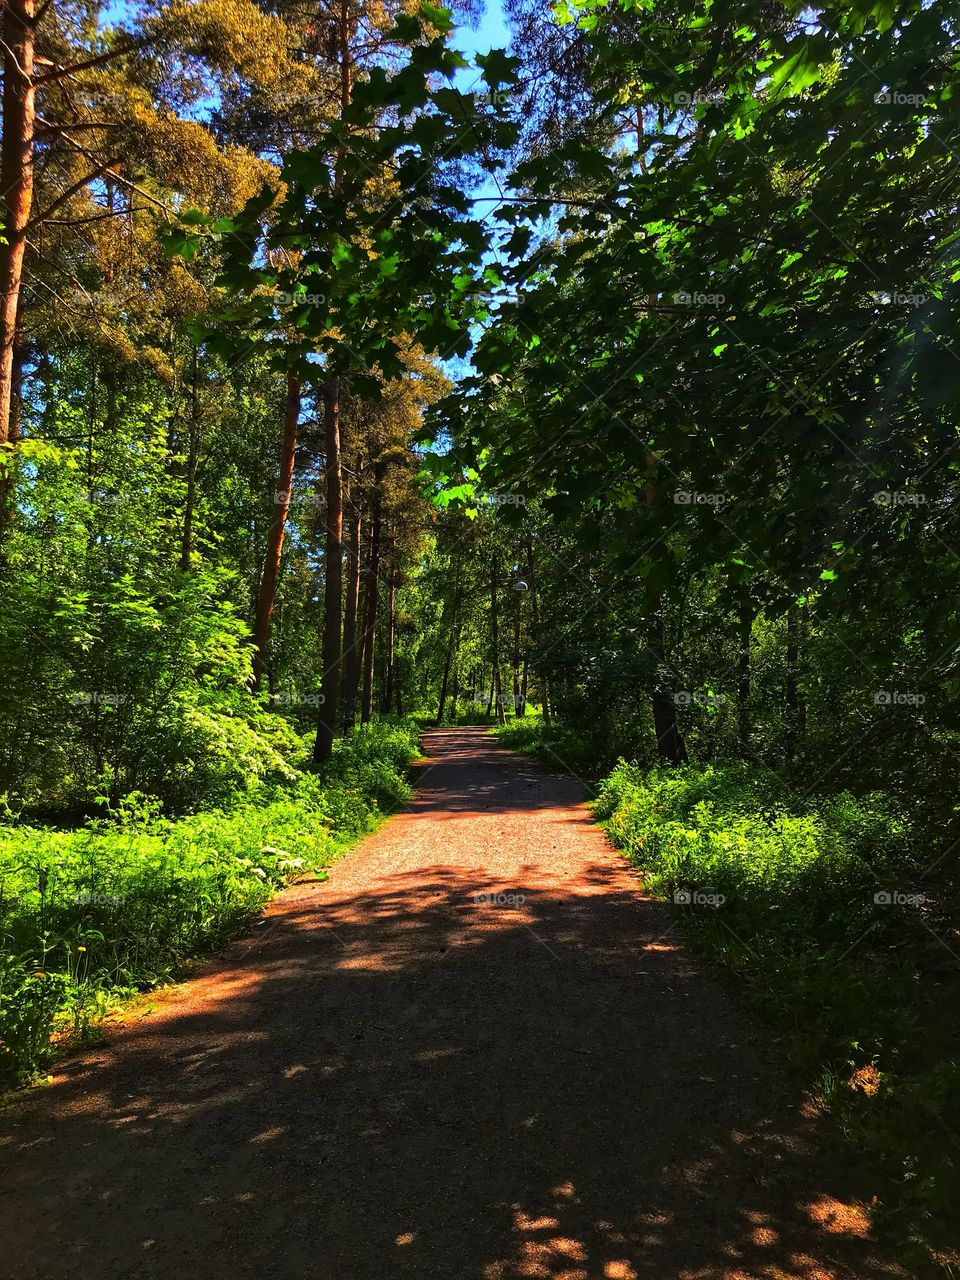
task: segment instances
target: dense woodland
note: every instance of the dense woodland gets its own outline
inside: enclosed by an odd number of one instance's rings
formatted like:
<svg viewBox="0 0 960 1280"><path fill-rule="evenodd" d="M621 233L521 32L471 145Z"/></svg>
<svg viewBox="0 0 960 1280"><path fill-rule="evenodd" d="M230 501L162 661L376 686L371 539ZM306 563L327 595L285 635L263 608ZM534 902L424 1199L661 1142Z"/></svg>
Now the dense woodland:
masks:
<svg viewBox="0 0 960 1280"><path fill-rule="evenodd" d="M811 6L708 0L509 0L512 48L471 55L479 12L362 0L175 0L138 5L4 0L0 279L0 794L0 1068L20 1082L41 1068L51 1031L84 1036L113 999L161 980L238 927L295 868L321 863L404 798L418 724L484 723L598 788L597 816L687 924L692 942L738 978L784 1037L784 1050L874 1169L878 1219L914 1264L953 1276L960 1139L958 1040L960 775L959 235L957 0L846 0Z"/></svg>

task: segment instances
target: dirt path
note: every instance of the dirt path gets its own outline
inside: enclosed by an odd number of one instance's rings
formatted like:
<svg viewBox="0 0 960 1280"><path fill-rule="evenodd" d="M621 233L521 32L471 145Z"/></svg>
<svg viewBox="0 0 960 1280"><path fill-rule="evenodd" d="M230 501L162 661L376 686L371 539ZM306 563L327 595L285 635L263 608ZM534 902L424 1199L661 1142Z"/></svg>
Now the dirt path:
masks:
<svg viewBox="0 0 960 1280"><path fill-rule="evenodd" d="M862 1237L862 1221L816 1144L813 1125L777 1079L748 1016L679 952L669 912L641 894L633 874L591 824L576 783L502 750L476 728L434 731L426 737L430 756L414 804L332 869L329 883L300 885L278 898L252 936L230 948L155 1013L72 1063L53 1087L34 1092L0 1118L0 1277L28 1280L139 1278L297 1280L510 1280L521 1277L606 1280L888 1276Z"/></svg>

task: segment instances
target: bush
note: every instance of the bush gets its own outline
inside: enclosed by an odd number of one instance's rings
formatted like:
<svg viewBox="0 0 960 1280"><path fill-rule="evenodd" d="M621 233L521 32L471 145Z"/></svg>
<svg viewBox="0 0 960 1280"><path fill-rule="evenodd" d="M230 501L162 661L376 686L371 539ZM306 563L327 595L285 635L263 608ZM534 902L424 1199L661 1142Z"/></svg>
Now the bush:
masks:
<svg viewBox="0 0 960 1280"><path fill-rule="evenodd" d="M511 749L535 755L552 765L589 778L595 777L597 762L593 747L583 734L564 725L554 723L546 724L540 714L534 714L511 720L504 726L497 727L493 730L501 743Z"/></svg>
<svg viewBox="0 0 960 1280"><path fill-rule="evenodd" d="M416 735L408 724L374 725L337 744L333 759L319 774L295 773L287 784L268 783L223 808L173 820L160 816L158 802L132 795L107 819L94 820L74 831L9 824L0 827L0 1078L22 1081L39 1068L48 1054L51 1033L61 1029L81 1038L117 999L174 979L186 959L206 953L240 931L293 874L322 867L410 795L403 771L417 751Z"/></svg>
<svg viewBox="0 0 960 1280"><path fill-rule="evenodd" d="M646 769L621 761L601 785L594 809L612 839L642 871L648 888L674 901L691 944L741 978L766 1016L780 1029L787 1055L807 1085L815 1084L856 1151L867 1158L885 1191L881 1217L895 1221L899 1238L930 1244L950 1235L950 1206L960 1194L960 1168L941 1134L960 1126L960 1075L955 1028L942 1014L957 998L956 983L942 980L942 958L930 927L936 906L922 895L919 875L925 865L913 827L878 795L793 798L776 775L748 765ZM883 898L903 894L900 906Z"/></svg>

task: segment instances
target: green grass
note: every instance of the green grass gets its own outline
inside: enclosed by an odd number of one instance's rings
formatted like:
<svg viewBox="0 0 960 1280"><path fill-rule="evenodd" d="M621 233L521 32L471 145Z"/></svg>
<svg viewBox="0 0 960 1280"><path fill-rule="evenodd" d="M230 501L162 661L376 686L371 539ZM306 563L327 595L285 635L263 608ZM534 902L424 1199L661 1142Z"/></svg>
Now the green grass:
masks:
<svg viewBox="0 0 960 1280"><path fill-rule="evenodd" d="M61 1031L76 1040L87 1038L107 1011L128 996L175 979L187 961L208 952L245 928L272 894L298 873L322 868L409 797L405 768L418 751L416 731L408 724L376 724L337 744L333 760L318 774L300 772L289 785L259 788L232 806L175 819L161 817L156 804L143 797L130 797L117 812L72 831L7 822L0 829L0 1079L9 1084L26 1081L43 1067L51 1052L51 1036Z"/></svg>
<svg viewBox="0 0 960 1280"><path fill-rule="evenodd" d="M876 1195L875 1219L917 1274L960 1275L956 1206L960 1201L960 973L951 954L950 919L942 918L936 890L922 878L930 857L921 833L881 795L793 795L778 775L751 765L648 767L621 761L597 784L594 810L613 842L641 872L646 887L671 903L688 945L746 993L779 1039L784 1065L822 1102L839 1138L860 1164L868 1201ZM602 769L586 735L534 715L493 731L501 743L593 780ZM878 893L907 895L901 904L875 901Z"/></svg>
<svg viewBox="0 0 960 1280"><path fill-rule="evenodd" d="M591 783L597 776L596 761L585 739L575 731L555 723L546 724L539 713L508 720L505 726L494 726L493 732L501 743L510 749L533 755L554 767L574 773Z"/></svg>
<svg viewBox="0 0 960 1280"><path fill-rule="evenodd" d="M918 833L879 796L792 797L776 775L747 765L645 769L621 761L600 786L594 810L612 839L641 871L647 887L673 902L689 943L738 979L779 1034L785 1054L805 1085L816 1088L861 1163L879 1209L878 1216L910 1261L923 1269L938 1251L957 1247L955 1207L960 1201L960 1048L956 1013L960 986L947 949L937 942L942 928L930 890L920 878L926 862ZM876 900L879 893L905 895L901 904Z"/></svg>

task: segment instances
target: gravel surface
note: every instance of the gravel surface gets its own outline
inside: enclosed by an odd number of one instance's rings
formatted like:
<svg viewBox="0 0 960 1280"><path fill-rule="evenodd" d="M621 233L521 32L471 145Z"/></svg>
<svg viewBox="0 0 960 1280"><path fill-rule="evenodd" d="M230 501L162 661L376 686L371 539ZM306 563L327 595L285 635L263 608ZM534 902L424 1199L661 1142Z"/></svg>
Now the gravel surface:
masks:
<svg viewBox="0 0 960 1280"><path fill-rule="evenodd" d="M818 1145L816 1121L779 1077L762 1035L733 997L696 969L680 948L670 912L643 893L635 875L591 822L578 783L498 747L482 728L432 730L414 802L317 882L302 883L280 895L250 934L111 1036L110 1043L65 1062L52 1086L31 1091L0 1116L0 1275L6 1280L147 1278L273 1280L514 1280L716 1280L903 1276L877 1258L849 1184Z"/></svg>

